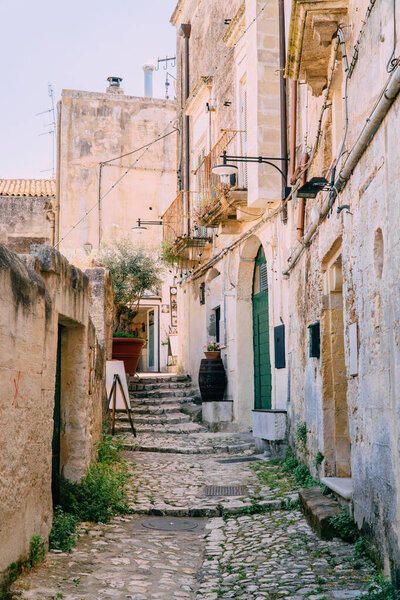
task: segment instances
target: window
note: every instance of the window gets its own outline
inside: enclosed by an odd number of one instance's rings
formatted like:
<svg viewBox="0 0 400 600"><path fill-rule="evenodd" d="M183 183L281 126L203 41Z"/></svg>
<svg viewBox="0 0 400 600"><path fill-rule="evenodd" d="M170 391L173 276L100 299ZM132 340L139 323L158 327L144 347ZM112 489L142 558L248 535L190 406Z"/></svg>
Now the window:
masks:
<svg viewBox="0 0 400 600"><path fill-rule="evenodd" d="M311 357L320 358L320 322L316 322L308 326L309 330L309 356Z"/></svg>

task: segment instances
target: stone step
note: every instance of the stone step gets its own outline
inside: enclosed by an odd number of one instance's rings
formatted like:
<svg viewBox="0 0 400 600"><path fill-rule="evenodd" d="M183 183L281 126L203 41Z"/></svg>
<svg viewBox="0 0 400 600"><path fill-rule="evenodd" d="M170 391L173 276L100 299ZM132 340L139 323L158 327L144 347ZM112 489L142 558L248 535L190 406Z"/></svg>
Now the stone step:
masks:
<svg viewBox="0 0 400 600"><path fill-rule="evenodd" d="M154 406L158 406L173 405L178 403L182 404L196 401L197 396L189 396L179 397L174 396L170 397L162 398L155 397L131 398L130 402L132 409L136 409L136 407L150 405Z"/></svg>
<svg viewBox="0 0 400 600"><path fill-rule="evenodd" d="M254 444L242 442L218 446L210 445L198 445L194 442L189 444L180 444L171 439L169 442L158 444L156 438L151 441L143 441L134 437L124 440L124 450L130 450L148 452L170 453L179 454L224 454L251 455L255 453L255 449Z"/></svg>
<svg viewBox="0 0 400 600"><path fill-rule="evenodd" d="M187 422L179 424L154 425L138 424L134 422L135 428L138 434L145 433L149 433L154 434L154 444L156 444L156 440L157 434L174 434L178 435L192 433L197 433L207 431L204 427L198 424L191 422ZM130 433L131 431L129 422L117 422L115 429L116 434L121 433ZM124 449L132 449L132 446L136 448L135 438L131 438L133 439L128 441L124 445Z"/></svg>
<svg viewBox="0 0 400 600"><path fill-rule="evenodd" d="M149 390L172 389L182 389L187 388L193 386L191 381L186 382L168 383L167 382L151 383L143 384L145 383L130 383L129 388L130 391L133 392Z"/></svg>
<svg viewBox="0 0 400 600"><path fill-rule="evenodd" d="M180 389L175 389L161 388L156 390L147 390L131 392L130 397L135 399L142 398L160 398L183 397L193 395L194 390L190 388Z"/></svg>
<svg viewBox="0 0 400 600"><path fill-rule="evenodd" d="M191 378L187 375L165 374L158 374L154 376L134 377L130 377L130 384L146 384L167 383L171 383L190 382Z"/></svg>
<svg viewBox="0 0 400 600"><path fill-rule="evenodd" d="M302 510L312 530L322 539L329 540L335 536L335 532L329 521L331 517L341 513L341 509L337 501L323 494L320 487L315 486L310 488L299 490L299 499Z"/></svg>
<svg viewBox="0 0 400 600"><path fill-rule="evenodd" d="M181 405L176 403L172 403L170 404L151 404L143 405L139 404L139 405L134 404L134 414L137 415L145 414L152 415L163 415L181 411Z"/></svg>
<svg viewBox="0 0 400 600"><path fill-rule="evenodd" d="M190 416L184 414L179 412L172 413L168 414L156 415L147 415L145 414L137 415L135 410L132 415L132 419L135 424L145 424L150 425L154 424L156 425L160 424L163 425L183 423L187 423L191 421ZM116 421L122 423L130 423L127 415L122 414L118 415Z"/></svg>

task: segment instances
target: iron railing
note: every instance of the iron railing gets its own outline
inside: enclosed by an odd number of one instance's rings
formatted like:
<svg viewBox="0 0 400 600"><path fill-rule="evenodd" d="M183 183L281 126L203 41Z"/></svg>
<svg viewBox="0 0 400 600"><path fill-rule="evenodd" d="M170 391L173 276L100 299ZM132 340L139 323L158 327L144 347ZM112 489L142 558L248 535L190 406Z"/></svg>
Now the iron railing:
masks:
<svg viewBox="0 0 400 600"><path fill-rule="evenodd" d="M221 156L225 150L229 154L244 156L247 154L246 140L246 132L237 130L224 130L220 138L210 151L203 159L197 168L194 172L198 197L197 202L197 210L204 214L212 210L220 198L223 188L220 177L212 173L212 168L222 162ZM237 176L233 176L231 183L231 187L238 189L247 189L247 166L244 162L238 165L239 169Z"/></svg>
<svg viewBox="0 0 400 600"><path fill-rule="evenodd" d="M182 191L181 190L162 217L163 227L163 242L168 245L174 244L178 241L185 240L199 241L203 239L205 240L210 238L212 234L210 230L204 227L198 226L199 196L198 192Z"/></svg>

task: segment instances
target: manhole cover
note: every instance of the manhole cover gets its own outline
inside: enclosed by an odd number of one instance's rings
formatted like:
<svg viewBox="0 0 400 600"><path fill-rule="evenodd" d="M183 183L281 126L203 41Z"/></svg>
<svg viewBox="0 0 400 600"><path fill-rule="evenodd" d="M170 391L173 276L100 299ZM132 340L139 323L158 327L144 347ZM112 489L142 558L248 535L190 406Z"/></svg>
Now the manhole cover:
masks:
<svg viewBox="0 0 400 600"><path fill-rule="evenodd" d="M205 496L242 496L246 494L246 486L205 486Z"/></svg>
<svg viewBox="0 0 400 600"><path fill-rule="evenodd" d="M179 518L170 518L159 518L147 519L140 522L141 526L148 529L163 531L196 531L201 529L202 522L187 519Z"/></svg>
<svg viewBox="0 0 400 600"><path fill-rule="evenodd" d="M239 458L223 459L217 461L218 463L225 464L229 464L247 462L249 462L258 461L262 459L255 457L243 457Z"/></svg>

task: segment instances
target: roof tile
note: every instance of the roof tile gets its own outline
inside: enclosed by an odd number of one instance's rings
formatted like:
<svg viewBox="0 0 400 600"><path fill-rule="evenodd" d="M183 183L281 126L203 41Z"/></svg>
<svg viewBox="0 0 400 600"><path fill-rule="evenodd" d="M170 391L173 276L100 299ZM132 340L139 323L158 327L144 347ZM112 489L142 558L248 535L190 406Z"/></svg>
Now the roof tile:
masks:
<svg viewBox="0 0 400 600"><path fill-rule="evenodd" d="M0 179L0 196L15 196L38 197L51 197L56 195L56 184L55 179Z"/></svg>

